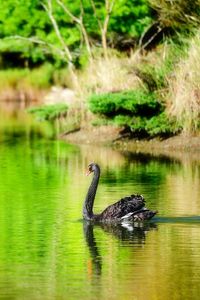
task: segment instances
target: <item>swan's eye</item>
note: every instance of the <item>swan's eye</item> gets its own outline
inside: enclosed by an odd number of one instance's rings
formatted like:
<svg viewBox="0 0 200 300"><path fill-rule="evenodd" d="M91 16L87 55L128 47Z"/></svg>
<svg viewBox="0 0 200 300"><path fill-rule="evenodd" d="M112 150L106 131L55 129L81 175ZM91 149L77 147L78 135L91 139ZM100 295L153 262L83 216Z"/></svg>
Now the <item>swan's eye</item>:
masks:
<svg viewBox="0 0 200 300"><path fill-rule="evenodd" d="M93 170L93 163L90 163L88 166L88 169L91 173Z"/></svg>
<svg viewBox="0 0 200 300"><path fill-rule="evenodd" d="M88 168L90 172L93 172L94 171L93 166L94 165L89 165L89 168Z"/></svg>

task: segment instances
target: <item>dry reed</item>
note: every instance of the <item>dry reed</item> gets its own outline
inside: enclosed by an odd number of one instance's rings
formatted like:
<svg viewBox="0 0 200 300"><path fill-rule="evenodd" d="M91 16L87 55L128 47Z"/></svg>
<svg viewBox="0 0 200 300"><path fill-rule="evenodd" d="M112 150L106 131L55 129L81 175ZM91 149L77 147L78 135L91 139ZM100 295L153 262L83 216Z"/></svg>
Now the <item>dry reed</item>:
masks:
<svg viewBox="0 0 200 300"><path fill-rule="evenodd" d="M198 128L199 124L200 110L200 55L199 57L200 49L200 37L198 33L191 41L187 57L181 60L177 68L174 73L173 79L171 79L169 83L170 95L170 113L175 116L182 125L185 132L196 132Z"/></svg>
<svg viewBox="0 0 200 300"><path fill-rule="evenodd" d="M134 69L136 65L136 59L138 64L140 57L135 58L133 54L132 57L119 57L119 55L114 54L110 55L108 59L102 57L98 57L89 63L85 70L78 74L78 78L81 89L83 95L86 96L91 93L114 92L126 90L134 89L142 85L141 81L134 72Z"/></svg>

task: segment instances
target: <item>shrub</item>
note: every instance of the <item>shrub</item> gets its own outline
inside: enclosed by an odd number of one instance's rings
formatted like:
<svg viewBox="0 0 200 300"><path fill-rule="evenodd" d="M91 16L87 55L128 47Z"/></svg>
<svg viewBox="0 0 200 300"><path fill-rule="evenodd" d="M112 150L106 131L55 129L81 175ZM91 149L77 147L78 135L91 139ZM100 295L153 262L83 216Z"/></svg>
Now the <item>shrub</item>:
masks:
<svg viewBox="0 0 200 300"><path fill-rule="evenodd" d="M123 115L118 115L116 116L115 116L113 120L116 125L121 126L130 126L132 119L132 117Z"/></svg>
<svg viewBox="0 0 200 300"><path fill-rule="evenodd" d="M131 124L130 123L130 128L132 135L142 137L146 137L148 136L148 132L146 131L146 127L147 121L148 119L144 117L143 117L138 116L133 118Z"/></svg>
<svg viewBox="0 0 200 300"><path fill-rule="evenodd" d="M172 119L167 116L165 112L161 112L163 113L156 115L149 119L149 118L139 116L135 116L131 118L127 118L126 116L119 116L115 117L114 122L118 124L120 126L124 126L129 128L133 136L146 137L153 137L157 136L164 137L168 137L177 133L182 129L181 126L177 125L176 121L172 118Z"/></svg>
<svg viewBox="0 0 200 300"><path fill-rule="evenodd" d="M105 123L109 123L109 121L114 124L124 127L129 130L131 136L144 137L150 137L159 136L166 137L174 134L180 131L181 127L176 123L174 118L168 117L164 111L164 106L157 101L154 93L148 93L142 90L138 90L134 91L96 95L92 95L89 100L89 105L90 109L93 113L102 115L106 116ZM99 125L96 122L95 125Z"/></svg>
<svg viewBox="0 0 200 300"><path fill-rule="evenodd" d="M145 116L151 116L158 113L162 109L162 105L156 100L155 94L151 93L141 90L136 90L134 91L129 91L117 93L102 94L98 95L96 94L92 95L89 99L89 108L93 113L98 114L103 114L107 116L114 116L118 114L125 115L137 115L137 114Z"/></svg>
<svg viewBox="0 0 200 300"><path fill-rule="evenodd" d="M180 125L177 124L174 118L170 118L166 115L165 111L157 116L155 116L150 119L146 122L145 129L149 136L160 136L165 137L178 133L182 129Z"/></svg>
<svg viewBox="0 0 200 300"><path fill-rule="evenodd" d="M68 106L65 104L61 104L61 103L59 104L51 105L47 105L36 107L30 108L28 111L31 113L35 114L38 119L41 120L53 120L63 115L65 115L68 109Z"/></svg>

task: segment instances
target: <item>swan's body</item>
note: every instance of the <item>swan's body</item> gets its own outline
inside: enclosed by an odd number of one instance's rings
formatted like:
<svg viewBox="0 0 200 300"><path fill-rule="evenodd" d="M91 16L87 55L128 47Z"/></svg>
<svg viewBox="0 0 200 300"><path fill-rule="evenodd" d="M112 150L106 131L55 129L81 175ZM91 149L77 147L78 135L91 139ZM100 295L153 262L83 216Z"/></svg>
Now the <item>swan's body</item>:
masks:
<svg viewBox="0 0 200 300"><path fill-rule="evenodd" d="M83 218L87 220L92 220L100 222L113 221L122 221L127 220L138 221L142 221L151 219L158 211L152 211L145 208L145 201L142 195L134 195L128 196L123 198L117 202L107 207L102 213L98 214L93 214L93 206L96 193L98 185L100 174L100 168L96 163L91 163L88 167L87 175L94 171L94 175L90 186L87 193L83 208Z"/></svg>

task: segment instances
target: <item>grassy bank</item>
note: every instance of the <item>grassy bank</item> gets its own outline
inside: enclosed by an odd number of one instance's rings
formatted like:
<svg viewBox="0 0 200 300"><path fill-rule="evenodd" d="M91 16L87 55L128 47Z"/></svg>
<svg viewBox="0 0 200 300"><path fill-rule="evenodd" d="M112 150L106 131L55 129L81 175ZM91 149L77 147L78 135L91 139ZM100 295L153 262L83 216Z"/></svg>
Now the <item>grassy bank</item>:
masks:
<svg viewBox="0 0 200 300"><path fill-rule="evenodd" d="M95 115L92 121L93 126L111 124L123 127L128 132L130 137L147 138L159 137L164 138L179 134L183 132L191 135L199 132L200 126L199 118L200 114L200 108L199 95L200 91L199 84L199 33L197 32L195 36L177 38L174 42L172 39L168 39L152 51L142 53L137 51L128 57L111 56L110 60L105 63L106 69L102 70L105 62L94 63L95 69L91 72L92 66L90 65L85 73L84 88L87 101L87 109ZM85 86L89 88L86 91Z"/></svg>
<svg viewBox="0 0 200 300"><path fill-rule="evenodd" d="M110 90L104 89L100 79L98 86L88 98L89 110L94 113L97 119L93 122L95 125L108 123L126 127L133 136L146 137L154 137L156 136L165 137L178 134L182 132L192 135L198 133L200 128L200 104L199 100L200 94L200 86L199 82L200 74L200 61L199 57L200 45L199 30L189 36L179 36L174 40L168 39L152 51L144 53L133 53L127 60L127 64L123 64L124 71L116 72L117 82L124 82L124 86L118 84L115 86L109 85ZM132 76L132 83L127 87L130 81L128 76ZM105 77L109 77L109 68ZM98 78L103 78L103 74L100 74ZM118 69L120 69L120 60ZM111 70L115 69L111 67Z"/></svg>
<svg viewBox="0 0 200 300"><path fill-rule="evenodd" d="M77 101L65 109L56 106L52 108L36 109L35 113L41 113L43 118L48 120L48 113L54 115L53 119L60 118L63 124L60 128L63 132L87 126L111 125L123 128L129 137L146 138L160 137L165 138L182 133L195 134L199 132L200 126L199 118L200 114L200 86L199 82L200 74L200 61L199 57L200 45L199 30L195 34L185 37L177 37L173 40L169 38L150 51L143 51L135 50L129 55L121 54L116 51L110 50L107 60L98 54L80 69L74 71L77 85L73 86L67 69L57 70L50 64L46 64L39 68L0 71L0 94L1 100L13 99L13 92L19 98L33 100L42 98L42 93L46 92L53 85L67 86L75 90Z"/></svg>

